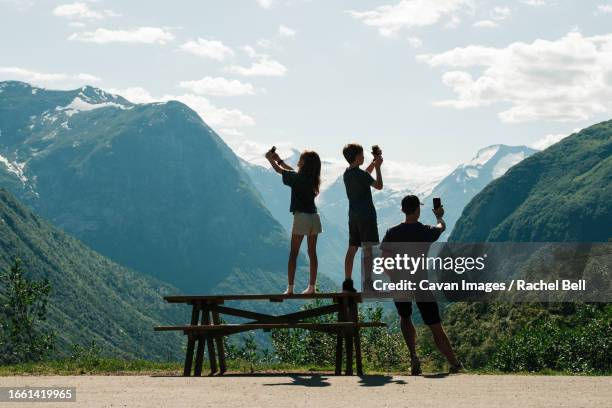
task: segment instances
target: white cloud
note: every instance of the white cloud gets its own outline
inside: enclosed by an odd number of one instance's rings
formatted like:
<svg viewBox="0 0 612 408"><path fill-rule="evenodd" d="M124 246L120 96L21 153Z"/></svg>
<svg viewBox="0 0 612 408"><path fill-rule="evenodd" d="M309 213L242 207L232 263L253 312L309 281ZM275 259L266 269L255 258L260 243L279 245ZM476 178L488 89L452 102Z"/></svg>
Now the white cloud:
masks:
<svg viewBox="0 0 612 408"><path fill-rule="evenodd" d="M266 9L267 9L271 8L273 4L273 0L256 0L258 5L263 8Z"/></svg>
<svg viewBox="0 0 612 408"><path fill-rule="evenodd" d="M597 10L602 13L612 13L612 5L610 4L601 4L603 5L598 5Z"/></svg>
<svg viewBox="0 0 612 408"><path fill-rule="evenodd" d="M262 56L257 62L252 63L250 67L246 67L233 65L226 68L226 71L239 75L248 77L261 76L284 76L287 72L287 68L278 61L270 59L266 56Z"/></svg>
<svg viewBox="0 0 612 408"><path fill-rule="evenodd" d="M258 55L258 54L255 49L252 46L246 45L242 47L241 48L248 57L253 58L257 57Z"/></svg>
<svg viewBox="0 0 612 408"><path fill-rule="evenodd" d="M8 3L13 5L20 11L25 11L34 6L36 2L36 0L0 0L0 3Z"/></svg>
<svg viewBox="0 0 612 408"><path fill-rule="evenodd" d="M58 6L53 9L52 14L56 16L71 19L86 19L99 20L108 17L116 17L120 15L111 10L105 10L97 11L90 8L88 4L80 2L73 2L75 3L63 4Z"/></svg>
<svg viewBox="0 0 612 408"><path fill-rule="evenodd" d="M546 1L544 0L521 0L521 3L531 6L536 7L546 5Z"/></svg>
<svg viewBox="0 0 612 408"><path fill-rule="evenodd" d="M503 20L507 19L510 15L511 11L509 7L505 6L496 6L490 13L491 18L494 20Z"/></svg>
<svg viewBox="0 0 612 408"><path fill-rule="evenodd" d="M555 134L548 134L543 137L532 143L531 147L538 150L543 150L569 136L574 133L581 131L579 128L574 128L571 133Z"/></svg>
<svg viewBox="0 0 612 408"><path fill-rule="evenodd" d="M70 36L68 40L87 42L91 42L99 44L104 44L116 42L125 43L163 44L173 40L175 37L172 33L164 29L157 27L140 27L129 30L112 30L100 28L94 31L75 33Z"/></svg>
<svg viewBox="0 0 612 408"><path fill-rule="evenodd" d="M278 30L278 34L281 36L286 37L291 37L295 36L297 32L293 29L284 25L280 25Z"/></svg>
<svg viewBox="0 0 612 408"><path fill-rule="evenodd" d="M243 132L237 129L233 128L221 128L220 127L219 132L222 136L239 137L244 136Z"/></svg>
<svg viewBox="0 0 612 408"><path fill-rule="evenodd" d="M101 80L99 77L89 74L82 73L75 76L81 80L85 81L89 83L98 82Z"/></svg>
<svg viewBox="0 0 612 408"><path fill-rule="evenodd" d="M205 77L199 80L185 81L180 82L180 87L185 88L196 94L202 95L219 96L230 96L251 95L255 94L255 89L251 83L244 83L238 80L231 80L221 77Z"/></svg>
<svg viewBox="0 0 612 408"><path fill-rule="evenodd" d="M491 20L481 20L474 23L473 26L479 28L493 28L498 27L498 23L495 22Z"/></svg>
<svg viewBox="0 0 612 408"><path fill-rule="evenodd" d="M134 103L142 103L165 102L173 100L179 101L185 104L198 113L207 124L214 128L236 129L255 125L255 120L250 116L237 109L232 109L214 106L209 100L202 96L190 94L154 96L144 88L138 87L122 89L111 88L107 91L124 97Z"/></svg>
<svg viewBox="0 0 612 408"><path fill-rule="evenodd" d="M234 51L229 47L225 45L220 41L214 40L207 40L199 37L196 41L189 41L181 45L180 49L184 51L200 57L210 58L219 61L223 61L226 57L230 57L234 55Z"/></svg>
<svg viewBox="0 0 612 408"><path fill-rule="evenodd" d="M368 11L347 11L351 16L361 21L368 26L376 27L381 35L386 36L393 36L403 28L409 28L423 26L427 26L435 24L444 17L453 15L456 21L451 20L451 25L458 24L458 18L452 14L465 8L472 8L472 0L402 0L394 5L384 5Z"/></svg>
<svg viewBox="0 0 612 408"><path fill-rule="evenodd" d="M120 89L116 88L109 88L105 90L113 94L119 95L132 102L137 104L146 103L150 103L158 101L145 89L141 87L131 87L127 88Z"/></svg>
<svg viewBox="0 0 612 408"><path fill-rule="evenodd" d="M75 75L63 73L47 73L39 72L18 67L0 67L0 79L7 80L17 80L27 82L32 84L46 86L52 84L57 84L65 86L75 86L100 81L99 77L89 74L82 73Z"/></svg>
<svg viewBox="0 0 612 408"><path fill-rule="evenodd" d="M461 20L458 16L454 15L453 14L450 18L450 20L446 23L444 27L448 29L452 29L456 28L460 25L461 21Z"/></svg>
<svg viewBox="0 0 612 408"><path fill-rule="evenodd" d="M435 102L440 105L459 109L489 105L500 102L510 105L509 109L500 112L499 116L503 122L522 122L536 120L569 121L587 120L596 114L612 111L612 34L586 37L578 32L572 32L559 39L553 41L538 39L531 43L515 42L504 48L498 48L473 45L457 48L438 54L419 55L416 59L433 67L450 67L442 76L443 83L454 91L458 98Z"/></svg>
<svg viewBox="0 0 612 408"><path fill-rule="evenodd" d="M412 37L408 37L407 40L410 46L414 48L417 48L421 46L422 45L422 41L421 39L417 37L411 36Z"/></svg>
<svg viewBox="0 0 612 408"><path fill-rule="evenodd" d="M274 41L270 39L264 38L257 40L257 45L262 48L267 48L267 49L275 47L276 45Z"/></svg>

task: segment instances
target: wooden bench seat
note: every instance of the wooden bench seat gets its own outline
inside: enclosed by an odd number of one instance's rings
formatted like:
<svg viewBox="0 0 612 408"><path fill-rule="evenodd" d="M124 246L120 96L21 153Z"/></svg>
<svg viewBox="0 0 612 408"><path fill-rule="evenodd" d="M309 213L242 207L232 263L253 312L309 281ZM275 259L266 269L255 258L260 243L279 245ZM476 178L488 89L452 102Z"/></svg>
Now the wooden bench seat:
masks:
<svg viewBox="0 0 612 408"><path fill-rule="evenodd" d="M376 327L386 327L386 324L381 322L331 322L329 323L282 323L230 324L204 325L191 325L169 326L158 326L154 327L154 331L173 331L194 332L217 331L233 331L237 329L244 331L259 329L269 330L272 329L289 329L293 328L310 329L331 329L357 328Z"/></svg>

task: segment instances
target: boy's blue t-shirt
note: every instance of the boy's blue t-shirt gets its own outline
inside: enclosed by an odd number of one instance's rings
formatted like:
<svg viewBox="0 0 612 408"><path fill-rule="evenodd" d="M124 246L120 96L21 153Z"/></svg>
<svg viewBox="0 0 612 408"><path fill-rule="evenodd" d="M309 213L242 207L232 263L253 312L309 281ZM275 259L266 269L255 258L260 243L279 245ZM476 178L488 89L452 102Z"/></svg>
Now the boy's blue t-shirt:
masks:
<svg viewBox="0 0 612 408"><path fill-rule="evenodd" d="M349 203L349 221L364 221L376 219L376 213L372 198L371 186L375 181L373 177L367 172L358 167L348 168L344 173L343 178Z"/></svg>

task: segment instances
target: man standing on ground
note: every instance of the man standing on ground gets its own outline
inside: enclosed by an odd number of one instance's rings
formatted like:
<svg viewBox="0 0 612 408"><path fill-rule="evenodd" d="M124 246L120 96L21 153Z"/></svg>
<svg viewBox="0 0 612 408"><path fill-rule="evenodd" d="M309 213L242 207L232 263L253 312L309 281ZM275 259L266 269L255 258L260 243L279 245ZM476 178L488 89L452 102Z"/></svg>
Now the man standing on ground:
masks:
<svg viewBox="0 0 612 408"><path fill-rule="evenodd" d="M421 204L417 196L408 195L401 201L402 211L405 215L405 221L389 229L384 236L381 246L384 255L389 252L390 245L385 249L386 243L431 243L437 240L447 227L443 219L444 211L442 207L433 210L437 220L437 225L425 225L419 222ZM440 352L445 356L450 365L449 372L456 373L463 369L462 365L455 355L449 340L442 326L438 306L432 291L418 291L416 295L416 303L424 322L430 329L433 335L435 343ZM411 375L421 375L420 361L416 351L416 331L411 319L412 301L396 301L395 305L400 317L400 326L411 356ZM429 244L426 244L425 253L429 248Z"/></svg>

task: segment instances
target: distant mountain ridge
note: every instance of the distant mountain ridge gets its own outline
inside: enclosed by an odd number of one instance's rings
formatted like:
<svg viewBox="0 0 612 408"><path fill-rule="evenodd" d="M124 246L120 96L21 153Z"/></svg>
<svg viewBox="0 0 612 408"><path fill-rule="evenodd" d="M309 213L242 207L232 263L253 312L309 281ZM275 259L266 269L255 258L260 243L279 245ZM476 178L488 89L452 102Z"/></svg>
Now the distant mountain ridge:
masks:
<svg viewBox="0 0 612 408"><path fill-rule="evenodd" d="M479 150L475 157L468 162L460 165L449 175L441 180L427 196L418 196L425 205L421 208L422 222L435 223L431 210L433 197L441 197L445 208L445 220L447 224L447 232L442 236L443 241L448 237L463 209L470 199L490 182L504 174L508 169L537 151L526 146L492 145ZM373 199L377 212L379 231L382 236L387 229L404 220L401 211L401 199L408 194L419 194L419 192L408 190L395 190L385 186L382 191L373 191ZM342 228L347 229L348 217L348 203L342 176L320 195L321 209ZM383 163L383 182L385 168Z"/></svg>
<svg viewBox="0 0 612 408"><path fill-rule="evenodd" d="M183 291L199 293L219 289L237 292L276 291L283 289L286 274L287 238L280 224L272 217L234 154L212 129L191 109L179 102L133 104L120 97L89 86L70 91L56 91L33 87L20 81L0 82L0 184L14 193L26 204L53 223L115 261L173 284Z"/></svg>
<svg viewBox="0 0 612 408"><path fill-rule="evenodd" d="M566 241L606 242L612 237L612 208L612 121L607 121L589 127L571 135L543 151L535 154L513 167L503 176L492 182L470 201L457 223L449 240L466 242L499 241L553 242Z"/></svg>
<svg viewBox="0 0 612 408"><path fill-rule="evenodd" d="M432 202L434 197L441 197L444 206L447 231L442 235L441 240L447 240L451 233L464 208L476 194L492 181L502 176L513 166L519 163L526 158L537 152L537 150L524 146L510 146L498 144L489 146L479 150L474 158L468 162L460 165L448 176L435 186L431 193L422 199L425 205L422 209L423 219L430 223L436 222L431 211L433 206Z"/></svg>

